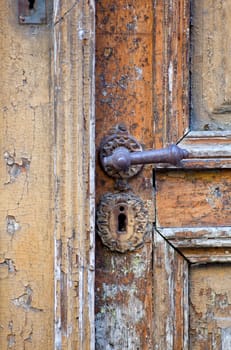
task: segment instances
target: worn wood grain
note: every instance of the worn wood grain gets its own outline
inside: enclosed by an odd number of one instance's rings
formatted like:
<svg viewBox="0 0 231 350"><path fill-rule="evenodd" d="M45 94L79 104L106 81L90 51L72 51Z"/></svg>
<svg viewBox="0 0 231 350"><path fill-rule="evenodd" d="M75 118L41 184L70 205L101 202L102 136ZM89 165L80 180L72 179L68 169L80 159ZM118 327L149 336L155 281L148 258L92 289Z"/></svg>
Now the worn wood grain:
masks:
<svg viewBox="0 0 231 350"><path fill-rule="evenodd" d="M55 236L55 349L94 349L94 215L94 163L95 159L94 136L94 2L82 1L69 3L69 1L55 2L54 10L54 49L53 64L55 103L55 128L56 132L55 157L55 182L56 186L55 211L56 218Z"/></svg>
<svg viewBox="0 0 231 350"><path fill-rule="evenodd" d="M195 227L183 228L177 227L179 228L163 228L159 229L160 233L169 241L170 241L173 246L179 249L184 248L194 248L198 247L202 248L211 247L231 247L231 227Z"/></svg>
<svg viewBox="0 0 231 350"><path fill-rule="evenodd" d="M159 172L156 175L156 188L157 218L158 226L163 227L176 227L225 226L230 226L230 170L191 171L179 171Z"/></svg>
<svg viewBox="0 0 231 350"><path fill-rule="evenodd" d="M231 68L229 57L229 44L231 37L228 15L231 9L231 5L229 1L225 0L221 2L205 1L197 1L193 0L191 6L192 13L191 32L191 70L192 100L192 128L195 130L230 130L230 115L231 111L230 104L230 99L231 87L229 79L227 78L230 74Z"/></svg>
<svg viewBox="0 0 231 350"><path fill-rule="evenodd" d="M53 272L54 244L53 246L54 213L53 156L52 151L54 142L53 123L53 99L50 93L50 57L52 45L50 25L36 26L19 26L18 21L17 6L14 1L0 1L1 8L0 19L1 24L0 39L0 56L1 86L0 109L1 113L0 124L0 153L1 157L0 176L0 191L1 195L0 210L0 349L53 349L53 305L54 301Z"/></svg>
<svg viewBox="0 0 231 350"><path fill-rule="evenodd" d="M190 6L188 0L172 0L168 1L154 0L154 69L153 73L154 77L153 83L154 93L154 111L155 147L160 148L165 146L170 143L174 143L181 139L189 129L189 64L189 26Z"/></svg>
<svg viewBox="0 0 231 350"><path fill-rule="evenodd" d="M189 152L189 158L181 162L180 167L187 168L227 168L231 168L231 158L230 141L231 137L230 135L230 131L191 131L183 139L178 145L185 149Z"/></svg>
<svg viewBox="0 0 231 350"><path fill-rule="evenodd" d="M155 231L154 238L154 248L153 271L154 287L153 292L154 314L154 328L155 330L153 335L154 341L154 349L160 350L164 349L179 350L188 349L188 313L189 309L188 300L188 262L172 247L168 243L157 231Z"/></svg>
<svg viewBox="0 0 231 350"><path fill-rule="evenodd" d="M215 247L211 246L212 247L193 247L191 248L187 247L183 247L179 249L181 252L187 259L189 261L193 264L199 264L220 263L229 263L231 260L231 251L230 246L226 247L218 247L220 246Z"/></svg>
<svg viewBox="0 0 231 350"><path fill-rule="evenodd" d="M106 135L110 127L120 122L127 124L129 129L147 148L152 147L153 139L156 149L174 142L189 150L190 157L174 170L165 169L157 170L161 165L156 166L155 177L156 200L155 204L156 216L149 209L150 221L156 219L157 230L154 235L154 252L152 252L152 239L150 235L144 247L135 253L117 254L106 248L97 239L96 260L97 271L96 286L96 349L156 349L161 350L198 349L197 337L200 332L200 318L191 319L191 330L188 321L189 316L188 299L195 300L195 307L202 308L206 306L206 300L200 305L200 298L196 296L197 275L191 274L190 284L187 277L190 264L197 266L204 264L203 283L211 283L211 295L216 292L217 285L212 289L217 269L206 277L206 269L216 261L227 266L230 261L230 170L216 168L229 168L231 164L230 151L230 132L222 130L211 131L211 127L207 121L202 128L196 126L196 122L190 122L189 79L189 33L190 5L188 0L157 1L153 2L97 1L97 43L96 80L97 152L102 137ZM148 208L152 205L150 167L146 167L141 175L130 182L132 190L144 200ZM114 191L114 183L97 167L97 203L103 193ZM206 312L205 319L210 322L210 338L219 334L223 347L230 343L230 330L220 332L219 327L208 318L212 316ZM214 20L218 12L223 14L228 2L210 2L209 17L214 12L214 16L205 27L214 29ZM223 121L229 114L229 104L224 100L211 118L216 118L223 112ZM209 57L208 47L209 29L201 43L205 54ZM200 22L202 17L208 15L199 13L197 18L192 20ZM230 310L227 306L223 316L228 319ZM198 5L200 9L206 3L202 1ZM187 341L189 330L191 335L191 342ZM201 329L206 332L206 322ZM152 134L152 121L155 129ZM212 170L201 171L207 167ZM195 336L195 327L199 330ZM219 18L219 26L223 20ZM199 72L201 67L198 59Z"/></svg>
<svg viewBox="0 0 231 350"><path fill-rule="evenodd" d="M230 6L228 1L217 3L201 1L194 1L190 4L189 0L181 0L177 1L154 1L154 60L153 69L154 79L153 83L154 93L154 113L155 147L160 148L171 143L177 143L182 147L188 149L190 155L189 160L183 161L179 167L188 168L231 168L229 149L226 143L226 131L230 129L229 117L230 113L229 93L230 85L226 77L229 76L228 50L229 32L227 28L227 35L223 34L228 24L227 15ZM210 132L214 130L223 134L219 139ZM194 137L196 132L200 133L200 137ZM166 168L166 164L158 167Z"/></svg>
<svg viewBox="0 0 231 350"><path fill-rule="evenodd" d="M94 97L94 2L80 1L54 1L53 21L52 18L52 1L47 1L48 11L48 24L40 26L19 26L17 15L17 7L13 1L5 2L1 1L0 65L1 69L1 94L0 147L1 151L0 184L1 198L0 209L1 213L0 232L1 247L0 252L0 349L94 349Z"/></svg>
<svg viewBox="0 0 231 350"><path fill-rule="evenodd" d="M153 15L152 1L144 1L128 2L123 0L110 2L106 1L96 1L97 8L96 35L96 145L98 152L100 143L112 127L119 123L124 123L132 135L146 148L152 148L153 143L152 130L153 97L152 93L153 45L152 37ZM151 167L147 167L140 176L130 181L131 190L143 200L148 211L148 218L149 222L147 240L144 247L132 253L119 254L111 251L102 245L101 241L97 238L96 255L96 349L153 349L152 300L152 245L153 201L152 172ZM97 204L100 200L100 196L107 192L115 193L114 181L104 174L98 165L96 174Z"/></svg>
<svg viewBox="0 0 231 350"><path fill-rule="evenodd" d="M230 264L216 264L196 266L192 266L190 270L190 313L190 350L200 350L209 349L213 350L222 349L228 350L231 345L230 339L231 321L231 308L230 269L231 269Z"/></svg>

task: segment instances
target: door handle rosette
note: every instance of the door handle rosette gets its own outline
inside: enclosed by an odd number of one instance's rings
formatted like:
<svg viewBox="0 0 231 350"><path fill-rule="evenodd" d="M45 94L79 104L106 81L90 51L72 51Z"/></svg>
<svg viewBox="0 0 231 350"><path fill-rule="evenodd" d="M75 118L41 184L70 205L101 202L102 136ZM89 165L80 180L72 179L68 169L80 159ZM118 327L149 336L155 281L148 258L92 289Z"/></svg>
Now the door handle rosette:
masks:
<svg viewBox="0 0 231 350"><path fill-rule="evenodd" d="M179 164L181 160L188 157L188 151L179 147L176 145L170 145L169 147L157 150L144 150L137 140L129 134L125 126L121 124L112 129L111 134L102 141L100 148L100 159L103 169L110 177L127 179L134 176L141 171L144 164L163 163L167 163L175 165Z"/></svg>

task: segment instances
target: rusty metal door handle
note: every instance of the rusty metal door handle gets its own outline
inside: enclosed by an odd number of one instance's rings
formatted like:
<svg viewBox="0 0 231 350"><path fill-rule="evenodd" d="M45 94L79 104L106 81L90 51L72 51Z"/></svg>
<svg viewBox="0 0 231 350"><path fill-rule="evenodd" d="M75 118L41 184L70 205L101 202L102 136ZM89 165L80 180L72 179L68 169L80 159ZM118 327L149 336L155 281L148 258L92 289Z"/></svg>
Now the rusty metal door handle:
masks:
<svg viewBox="0 0 231 350"><path fill-rule="evenodd" d="M113 152L111 156L104 157L102 160L104 167L110 166L117 170L124 170L128 169L131 165L135 165L140 164L138 165L157 163L168 163L176 165L183 159L188 158L188 153L185 149L181 149L181 148L175 145L171 145L168 147L163 149L155 150L151 150L136 152L130 152L127 148L123 147L119 147Z"/></svg>
<svg viewBox="0 0 231 350"><path fill-rule="evenodd" d="M105 172L110 176L116 178L129 178L137 174L142 168L144 164L163 163L167 163L175 165L179 164L182 159L188 158L189 154L187 150L181 148L176 145L170 145L169 147L157 150L143 150L142 147L134 137L130 135L124 125L119 125L112 129L112 130L108 136L102 141L100 148L100 158L101 164Z"/></svg>

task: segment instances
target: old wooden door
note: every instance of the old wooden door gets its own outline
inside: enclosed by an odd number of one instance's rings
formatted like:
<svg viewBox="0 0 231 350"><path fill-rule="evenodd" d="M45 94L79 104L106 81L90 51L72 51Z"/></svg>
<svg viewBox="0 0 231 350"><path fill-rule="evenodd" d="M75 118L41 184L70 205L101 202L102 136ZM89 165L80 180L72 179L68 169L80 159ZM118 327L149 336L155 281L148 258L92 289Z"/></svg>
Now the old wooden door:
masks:
<svg viewBox="0 0 231 350"><path fill-rule="evenodd" d="M96 82L97 92L96 96L97 148L104 136L109 135L110 129L116 125L121 134L126 129L146 148L161 148L173 143L188 150L190 158L182 161L180 166L163 165L146 166L141 173L128 181L130 188L123 188L98 167L97 180L98 226L104 225L103 237L107 248L97 236L96 261L96 349L139 350L151 349L160 350L208 350L231 350L231 239L231 173L229 169L231 164L231 125L230 44L231 40L230 19L231 1L194 0L114 1L98 0L96 4ZM118 195L124 198L123 206L119 210L124 211L125 204L137 206L131 198L138 197L143 201L142 215L148 219L147 232L141 239L142 247L134 249L135 241L130 242L128 251L118 252L114 248L133 223L127 210L127 228L124 220L112 238L114 243L110 245L107 240L116 210ZM121 147L123 140L118 142Z"/></svg>

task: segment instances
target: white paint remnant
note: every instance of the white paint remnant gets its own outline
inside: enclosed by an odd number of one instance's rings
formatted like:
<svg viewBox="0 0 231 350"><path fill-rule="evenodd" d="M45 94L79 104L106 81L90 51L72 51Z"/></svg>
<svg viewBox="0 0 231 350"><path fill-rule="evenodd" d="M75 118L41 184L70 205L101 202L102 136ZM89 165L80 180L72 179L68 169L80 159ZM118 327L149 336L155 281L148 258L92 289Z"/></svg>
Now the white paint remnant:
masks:
<svg viewBox="0 0 231 350"><path fill-rule="evenodd" d="M136 75L136 80L142 80L143 78L143 69L137 66L134 67Z"/></svg>
<svg viewBox="0 0 231 350"><path fill-rule="evenodd" d="M115 299L109 305L107 302L96 316L96 350L128 349L130 350L141 349L140 336L137 335L135 325L142 321L145 315L143 304L135 295L137 291L137 287L134 282L132 285L116 285L114 284L110 285L104 284L103 286L105 299ZM121 294L125 295L129 298L127 304L123 303L119 304L116 297Z"/></svg>
<svg viewBox="0 0 231 350"><path fill-rule="evenodd" d="M168 79L169 83L169 92L172 93L173 87L173 66L172 62L170 62L168 70L168 75L169 81Z"/></svg>
<svg viewBox="0 0 231 350"><path fill-rule="evenodd" d="M6 220L7 232L12 235L17 231L19 231L21 228L20 224L16 221L15 217L11 215L7 215Z"/></svg>
<svg viewBox="0 0 231 350"><path fill-rule="evenodd" d="M230 350L231 348L231 328L225 328L227 329L222 329L221 336L222 347L221 350Z"/></svg>
<svg viewBox="0 0 231 350"><path fill-rule="evenodd" d="M78 34L80 40L83 40L84 39L86 35L85 30L81 29L79 29Z"/></svg>
<svg viewBox="0 0 231 350"><path fill-rule="evenodd" d="M58 15L58 13L60 6L60 1L58 0L54 0L53 5L53 10L54 24L56 21L56 19Z"/></svg>

